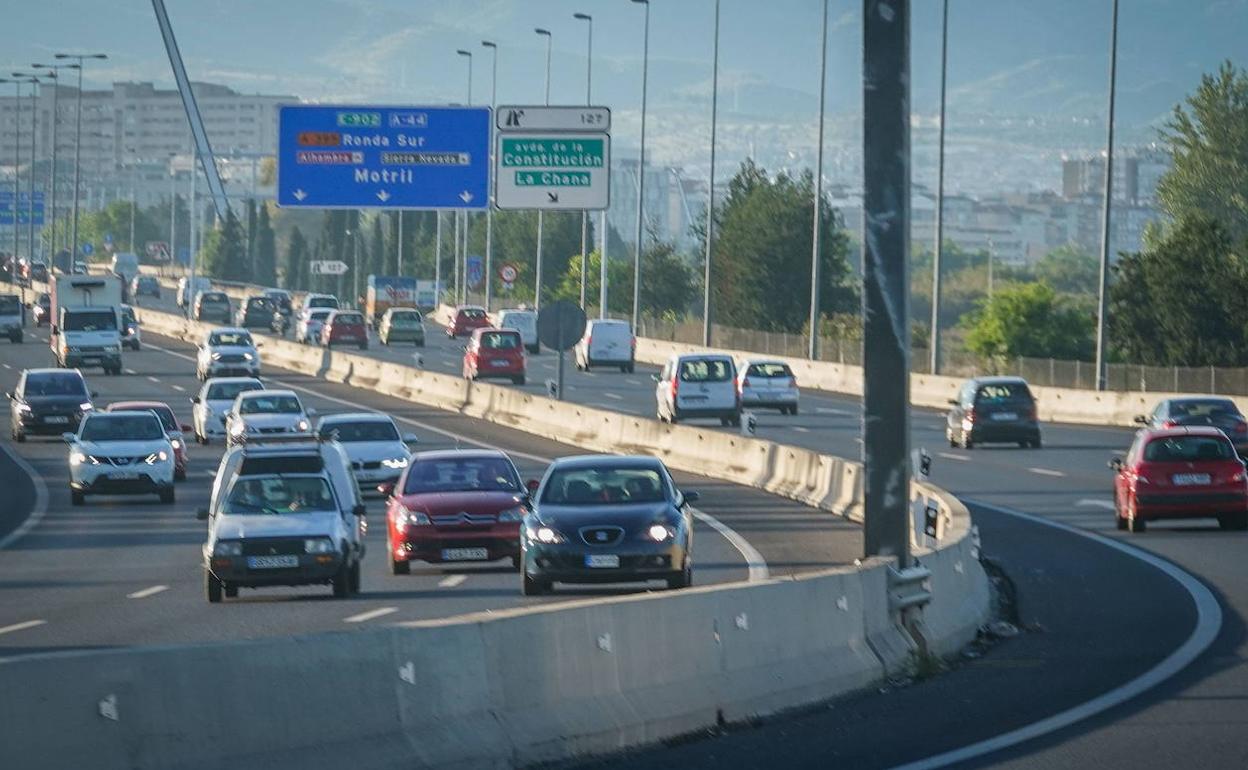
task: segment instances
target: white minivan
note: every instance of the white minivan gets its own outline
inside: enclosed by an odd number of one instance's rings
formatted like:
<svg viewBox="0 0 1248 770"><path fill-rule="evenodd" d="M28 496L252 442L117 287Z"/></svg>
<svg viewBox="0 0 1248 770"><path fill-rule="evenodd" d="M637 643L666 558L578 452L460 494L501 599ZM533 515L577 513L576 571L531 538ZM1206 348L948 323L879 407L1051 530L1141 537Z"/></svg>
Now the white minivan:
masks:
<svg viewBox="0 0 1248 770"><path fill-rule="evenodd" d="M727 355L707 353L691 353L671 356L659 374L654 375L658 420L674 424L681 420L692 418L719 418L721 425L740 426L741 408L736 382L736 371L733 359Z"/></svg>
<svg viewBox="0 0 1248 770"><path fill-rule="evenodd" d="M633 373L635 365L635 339L628 321L614 319L594 319L587 322L585 333L574 349L575 361L578 369L588 371L595 366L618 366L622 372Z"/></svg>
<svg viewBox="0 0 1248 770"><path fill-rule="evenodd" d="M536 354L540 352L540 345L537 329L537 314L534 310L520 309L502 309L496 316L495 325L499 328L513 329L520 332L522 343L529 353Z"/></svg>

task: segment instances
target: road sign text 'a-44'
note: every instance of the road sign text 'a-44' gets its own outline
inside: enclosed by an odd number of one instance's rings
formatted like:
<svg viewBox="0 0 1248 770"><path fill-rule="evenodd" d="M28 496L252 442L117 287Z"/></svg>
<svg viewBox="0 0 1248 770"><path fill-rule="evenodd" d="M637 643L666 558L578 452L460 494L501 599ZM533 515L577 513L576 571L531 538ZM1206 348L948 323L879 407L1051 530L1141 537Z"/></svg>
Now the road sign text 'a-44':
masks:
<svg viewBox="0 0 1248 770"><path fill-rule="evenodd" d="M277 172L278 204L283 207L417 209L485 209L488 205L490 162L491 113L489 107L399 107L324 105L283 105L279 112L279 143Z"/></svg>
<svg viewBox="0 0 1248 770"><path fill-rule="evenodd" d="M609 207L610 139L610 112L608 108L583 106L502 106L496 110L497 128L494 169L495 205L500 209L599 210Z"/></svg>

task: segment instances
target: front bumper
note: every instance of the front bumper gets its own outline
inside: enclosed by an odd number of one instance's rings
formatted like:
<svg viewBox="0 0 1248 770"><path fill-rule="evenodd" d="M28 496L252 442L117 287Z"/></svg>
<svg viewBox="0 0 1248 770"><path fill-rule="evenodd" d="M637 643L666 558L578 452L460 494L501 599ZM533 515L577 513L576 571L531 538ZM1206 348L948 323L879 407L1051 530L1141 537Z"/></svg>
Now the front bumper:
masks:
<svg viewBox="0 0 1248 770"><path fill-rule="evenodd" d="M132 479L115 478L106 473L90 476L75 474L71 475L70 489L88 494L107 494L120 495L143 494L158 494L173 487L173 464L160 468L151 468L135 471L136 477Z"/></svg>
<svg viewBox="0 0 1248 770"><path fill-rule="evenodd" d="M523 570L534 579L570 583L616 583L666 579L679 576L682 572L688 555L686 545L678 540L666 543L624 542L612 547L588 547L575 542L548 544L526 541L523 548ZM588 556L614 555L618 557L619 567L588 567Z"/></svg>
<svg viewBox="0 0 1248 770"><path fill-rule="evenodd" d="M395 561L407 561L418 560L433 563L485 562L517 557L521 552L519 524L510 526L498 525L491 528L474 531L436 530L431 527L409 528L406 538L395 543L391 558ZM463 549L486 549L486 558L456 558Z"/></svg>
<svg viewBox="0 0 1248 770"><path fill-rule="evenodd" d="M99 353L66 352L63 356L63 363L66 368L91 367L98 366L106 368L117 368L121 366L121 353L117 351L108 351Z"/></svg>
<svg viewBox="0 0 1248 770"><path fill-rule="evenodd" d="M21 413L20 425L23 432L29 434L48 434L59 435L66 432L76 432L82 419L82 414L58 415L44 415L32 412ZM59 417L64 417L66 422L48 422L50 418L54 419Z"/></svg>
<svg viewBox="0 0 1248 770"><path fill-rule="evenodd" d="M233 556L229 557L213 556L209 558L209 570L219 579L229 584L245 587L292 586L329 583L340 571L343 564L342 553L328 554L301 554L297 556L299 566L274 568L253 568L249 566L249 556Z"/></svg>
<svg viewBox="0 0 1248 770"><path fill-rule="evenodd" d="M209 377L240 376L245 376L258 377L260 373L260 366L258 362L244 363L229 363L213 362L208 365L206 372Z"/></svg>

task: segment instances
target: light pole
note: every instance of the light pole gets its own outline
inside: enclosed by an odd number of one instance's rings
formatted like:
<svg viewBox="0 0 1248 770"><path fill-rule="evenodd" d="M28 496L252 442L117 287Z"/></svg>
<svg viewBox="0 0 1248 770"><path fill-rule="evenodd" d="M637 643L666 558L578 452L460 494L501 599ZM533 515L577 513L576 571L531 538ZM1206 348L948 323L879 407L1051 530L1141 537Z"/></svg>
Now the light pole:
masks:
<svg viewBox="0 0 1248 770"><path fill-rule="evenodd" d="M169 248L169 261L171 266L176 262L176 174L172 160L177 154L171 152L169 166L171 184L170 191L170 225Z"/></svg>
<svg viewBox="0 0 1248 770"><path fill-rule="evenodd" d="M127 147L125 151L133 157L130 166L130 195L129 250L136 255L139 254L134 245L135 235L136 195L136 190L137 182L136 178L137 148L133 147Z"/></svg>
<svg viewBox="0 0 1248 770"><path fill-rule="evenodd" d="M71 232L71 260L77 258L79 247L78 239L79 201L81 178L81 136L82 114L82 75L85 61L89 59L105 60L108 56L102 53L92 54L76 54L56 53L55 58L59 60L68 59L75 59L77 64L78 78L76 102L75 159L72 221Z"/></svg>
<svg viewBox="0 0 1248 770"><path fill-rule="evenodd" d="M935 238L933 258L932 301L930 331L930 373L935 375L939 374L941 363L940 310L941 296L941 272L943 249L943 206L945 151L947 66L948 17L948 0L943 0L942 19L941 74L938 143L938 172L935 214Z"/></svg>
<svg viewBox="0 0 1248 770"><path fill-rule="evenodd" d="M485 293L485 307L488 313L491 309L493 268L493 232L492 201L487 201L486 220L486 238L484 271ZM496 106L496 96L498 49L495 41L483 40L480 44L492 52L491 96L490 101L492 111ZM491 141L490 152L492 156L494 152L494 145ZM494 161L491 157L491 166Z"/></svg>
<svg viewBox="0 0 1248 770"><path fill-rule="evenodd" d="M720 0L715 0L713 58L709 184L707 210L706 238L704 264L703 345L709 347L711 343L712 331L711 300L711 279L714 230L715 163L716 153L717 111L717 98L719 55Z"/></svg>
<svg viewBox="0 0 1248 770"><path fill-rule="evenodd" d="M1096 387L1097 391L1106 389L1106 323L1110 249L1111 206L1113 183L1113 148L1116 82L1118 24L1118 0L1113 0L1112 11L1106 152L1101 252L1100 257L1098 306L1096 336Z"/></svg>
<svg viewBox="0 0 1248 770"><path fill-rule="evenodd" d="M822 21L820 84L818 129L813 210L811 276L811 290L808 353L808 358L813 361L818 359L819 352L821 296L821 257L822 189L826 93L827 53L827 29L828 1L823 0Z"/></svg>
<svg viewBox="0 0 1248 770"><path fill-rule="evenodd" d="M543 245L544 211L539 209L537 213L537 233L535 279L535 293L534 308L540 310L541 302L543 271ZM543 28L535 28L534 32L538 35L546 38L547 45L545 77L545 104L549 106L550 98L551 54L553 42L552 32Z"/></svg>
<svg viewBox="0 0 1248 770"><path fill-rule="evenodd" d="M588 211L583 210L581 220L581 259L580 282L580 305L583 310L587 301L588 239ZM586 104L588 108L592 103L592 76L593 20L591 15L578 12L573 14L573 18L587 22L587 47Z"/></svg>
<svg viewBox="0 0 1248 770"><path fill-rule="evenodd" d="M12 76L30 84L30 110L31 114L30 131L30 141L31 149L28 185L28 220L27 224L28 234L27 242L28 256L33 263L35 257L34 220L34 187L36 162L37 112L36 96L37 88L42 82L38 76L32 73L14 72ZM17 203L15 199L15 227L17 226L16 219L16 211ZM16 133L21 133L19 127Z"/></svg>
<svg viewBox="0 0 1248 770"><path fill-rule="evenodd" d="M646 114L648 75L648 50L650 7L649 0L632 0L632 2L644 5L645 9L643 41L641 110L640 140L639 159L637 177L637 202L633 280L632 327L636 335L640 318L640 281L644 212L644 175Z"/></svg>
<svg viewBox="0 0 1248 770"><path fill-rule="evenodd" d="M58 135L59 113L59 70L64 69L80 69L80 65L76 64L53 65L34 63L33 68L45 71L47 77L52 77L53 83L52 133L50 184L50 218L51 228L50 249L55 257L57 247L57 209Z"/></svg>
<svg viewBox="0 0 1248 770"><path fill-rule="evenodd" d="M462 281L460 299L461 303L466 303L468 294L468 257L469 231L468 212L464 211L461 215L457 213L457 222L462 221L461 231L462 235ZM467 105L472 106L473 53L460 48L456 53L467 59Z"/></svg>
<svg viewBox="0 0 1248 770"><path fill-rule="evenodd" d="M14 151L13 200L12 221L13 243L13 265L15 270L18 262L19 238L20 229L18 216L20 193L20 137L21 95L20 88L23 80L0 79L0 84L14 84L15 92Z"/></svg>

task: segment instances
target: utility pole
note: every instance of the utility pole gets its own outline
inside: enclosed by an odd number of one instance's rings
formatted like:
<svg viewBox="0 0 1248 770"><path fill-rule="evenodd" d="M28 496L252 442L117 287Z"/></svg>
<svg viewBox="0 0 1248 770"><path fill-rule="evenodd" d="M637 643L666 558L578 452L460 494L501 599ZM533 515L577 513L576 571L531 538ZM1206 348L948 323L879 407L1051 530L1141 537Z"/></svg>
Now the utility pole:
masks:
<svg viewBox="0 0 1248 770"><path fill-rule="evenodd" d="M1108 284L1111 241L1111 217L1113 182L1113 151L1115 108L1117 52L1119 5L1118 0L1113 0L1112 11L1106 152L1101 252L1100 256L1098 304L1096 335L1096 389L1100 391L1106 388L1107 373L1106 368L1106 325Z"/></svg>
<svg viewBox="0 0 1248 770"><path fill-rule="evenodd" d="M543 239L544 211L539 209L537 213L537 233L535 275L535 293L534 308L540 311L541 303L543 272ZM549 107L550 101L551 51L553 43L553 36L549 30L541 28L535 28L535 33L546 38L547 46L545 76L545 104Z"/></svg>
<svg viewBox="0 0 1248 770"><path fill-rule="evenodd" d="M813 361L818 359L819 352L821 297L821 258L822 188L826 97L828 0L823 0L822 17L821 55L817 158L813 210L810 311L808 347L808 358Z"/></svg>
<svg viewBox="0 0 1248 770"><path fill-rule="evenodd" d="M942 17L941 72L938 144L938 174L935 213L935 239L933 257L932 300L930 331L930 373L936 375L940 373L941 359L941 339L940 316L941 294L941 273L943 250L943 206L945 155L947 63L948 39L948 0L943 0Z"/></svg>
<svg viewBox="0 0 1248 770"><path fill-rule="evenodd" d="M645 6L643 42L640 144L637 177L637 205L635 235L635 245L633 279L632 328L636 335L640 318L640 283L641 259L643 248L644 206L644 178L646 113L648 82L648 50L650 7L649 0L631 0Z"/></svg>
<svg viewBox="0 0 1248 770"><path fill-rule="evenodd" d="M584 311L587 300L588 242L588 211L582 209L581 216L581 258L580 281L580 306ZM588 108L592 103L592 66L593 34L593 20L591 15L583 13L573 13L573 19L587 21L587 60L586 83L586 104Z"/></svg>
<svg viewBox="0 0 1248 770"><path fill-rule="evenodd" d="M489 200L487 205L486 216L486 238L484 271L485 293L485 309L489 313L492 309L493 253L493 201ZM492 112L496 105L496 95L498 52L497 45L494 41L482 40L481 45L492 52L491 99L490 103ZM493 167L493 161L494 145L491 141L491 167Z"/></svg>
<svg viewBox="0 0 1248 770"><path fill-rule="evenodd" d="M714 230L715 169L716 155L717 109L719 57L720 0L715 0L714 16L712 89L709 184L707 206L706 235L704 262L703 346L711 347L712 329L712 314L711 297Z"/></svg>

